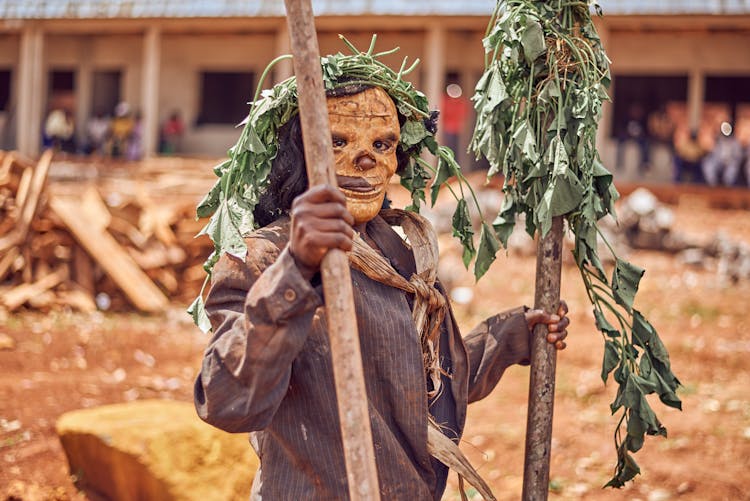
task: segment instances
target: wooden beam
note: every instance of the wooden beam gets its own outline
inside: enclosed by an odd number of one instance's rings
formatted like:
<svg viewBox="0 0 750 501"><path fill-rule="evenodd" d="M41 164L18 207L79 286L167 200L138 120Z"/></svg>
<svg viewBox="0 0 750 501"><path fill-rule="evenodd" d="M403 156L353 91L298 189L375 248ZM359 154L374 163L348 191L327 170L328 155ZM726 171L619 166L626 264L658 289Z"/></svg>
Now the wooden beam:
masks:
<svg viewBox="0 0 750 501"><path fill-rule="evenodd" d="M41 278L36 282L29 284L22 284L6 292L0 296L0 301L7 307L9 311L13 311L31 299L40 295L59 284L67 279L69 274L67 265L62 265L58 270Z"/></svg>
<svg viewBox="0 0 750 501"><path fill-rule="evenodd" d="M548 499L552 427L555 388L556 348L546 340L548 329L546 324L540 323L535 326L531 341L531 355L529 397L525 451L524 475L522 497L523 501L544 501ZM543 310L551 314L557 314L560 302L560 292L563 236L563 216L553 217L551 230L543 237L539 238L536 267L535 302L534 308Z"/></svg>
<svg viewBox="0 0 750 501"><path fill-rule="evenodd" d="M380 495L359 340L348 257L342 250L330 249L322 262L321 270L338 407L350 499L354 501L380 499ZM336 187L333 152L314 18L310 0L285 0L295 74L298 87L299 107L308 177L310 186L327 183Z"/></svg>
<svg viewBox="0 0 750 501"><path fill-rule="evenodd" d="M0 238L0 253L7 251L10 248L21 243L25 240L31 221L36 213L41 194L46 184L47 177L53 154L53 150L46 150L42 156L36 166L28 190L24 189L27 194L24 197L24 203L19 220L16 224L14 230Z"/></svg>
<svg viewBox="0 0 750 501"><path fill-rule="evenodd" d="M161 311L168 306L168 299L109 233L100 227L103 214L89 214L83 211L80 202L75 199L58 195L51 197L49 202L52 209L91 256L122 290L133 304L142 311L151 312ZM87 209L91 211L95 204L90 204Z"/></svg>

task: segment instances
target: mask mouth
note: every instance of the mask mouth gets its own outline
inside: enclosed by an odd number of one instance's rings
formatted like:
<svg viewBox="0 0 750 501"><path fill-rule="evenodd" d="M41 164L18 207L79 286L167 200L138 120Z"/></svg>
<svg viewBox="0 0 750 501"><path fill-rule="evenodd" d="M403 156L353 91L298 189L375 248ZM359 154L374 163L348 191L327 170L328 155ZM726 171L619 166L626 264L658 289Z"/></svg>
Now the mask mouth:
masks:
<svg viewBox="0 0 750 501"><path fill-rule="evenodd" d="M347 192L351 192L364 195L371 194L375 192L380 193L381 183L373 184L363 177L337 176L337 181L340 189Z"/></svg>

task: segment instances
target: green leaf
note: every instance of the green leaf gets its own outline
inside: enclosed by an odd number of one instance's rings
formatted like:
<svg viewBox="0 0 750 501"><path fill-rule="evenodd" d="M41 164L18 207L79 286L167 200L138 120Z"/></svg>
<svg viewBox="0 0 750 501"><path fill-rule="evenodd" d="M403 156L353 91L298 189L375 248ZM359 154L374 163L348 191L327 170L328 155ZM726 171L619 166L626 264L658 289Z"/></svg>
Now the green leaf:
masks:
<svg viewBox="0 0 750 501"><path fill-rule="evenodd" d="M459 238L463 248L463 263L467 268L475 254L475 250L473 240L473 236L474 232L472 227L467 205L465 199L460 199L454 212L452 219L453 236Z"/></svg>
<svg viewBox="0 0 750 501"><path fill-rule="evenodd" d="M539 94L538 99L541 102L547 104L552 104L554 100L561 97L559 86L556 79L549 79L543 86Z"/></svg>
<svg viewBox="0 0 750 501"><path fill-rule="evenodd" d="M604 383L606 383L610 372L615 369L615 367L621 362L619 351L617 350L617 346L614 342L607 340L605 343L604 353L601 377Z"/></svg>
<svg viewBox="0 0 750 501"><path fill-rule="evenodd" d="M496 109L509 97L508 95L506 86L499 71L495 71L491 74L486 94L482 97L485 99L485 103L483 111L485 113L489 113Z"/></svg>
<svg viewBox="0 0 750 501"><path fill-rule="evenodd" d="M635 295L638 289L640 280L646 270L616 257L616 263L612 278L612 291L616 302L625 308L628 312L632 312L632 307Z"/></svg>
<svg viewBox="0 0 750 501"><path fill-rule="evenodd" d="M520 148L520 151L527 160L535 164L538 163L539 155L534 134L528 121L523 121L518 127L514 133L513 138L515 145ZM540 177L544 174L537 170L537 175L533 175L530 173L525 180L527 180L533 177Z"/></svg>
<svg viewBox="0 0 750 501"><path fill-rule="evenodd" d="M399 172L401 185L410 191L412 200L412 204L405 209L418 212L420 206L420 202L425 201L424 189L430 176L420 164L420 158L415 159L410 159L406 166Z"/></svg>
<svg viewBox="0 0 750 501"><path fill-rule="evenodd" d="M528 64L533 64L535 60L547 51L544 37L541 25L536 21L528 17L526 26L521 37L521 44L523 48L525 58Z"/></svg>
<svg viewBox="0 0 750 501"><path fill-rule="evenodd" d="M573 117L578 118L585 118L589 110L589 97L586 91L579 90L573 92L573 98L574 100L571 112Z"/></svg>
<svg viewBox="0 0 750 501"><path fill-rule="evenodd" d="M642 448L644 442L645 434L647 429L645 424L637 413L630 411L632 412L628 412L629 417L627 427L627 432L628 438L626 442L627 449L632 452L636 452Z"/></svg>
<svg viewBox="0 0 750 501"><path fill-rule="evenodd" d="M215 212L219 205L219 200L222 187L221 186L221 179L218 178L210 190L199 203L196 209L196 214L198 218L203 218L210 217Z"/></svg>
<svg viewBox="0 0 750 501"><path fill-rule="evenodd" d="M439 147L438 165L437 172L431 188L431 203L434 207L440 188L450 177L458 175L460 168L454 157L453 151L449 148L444 146Z"/></svg>
<svg viewBox="0 0 750 501"><path fill-rule="evenodd" d="M662 377L659 370L653 368L650 357L646 355L641 357L639 367L641 376L646 379L655 387L660 399L665 405L682 410L682 403L675 393L676 386L669 383Z"/></svg>
<svg viewBox="0 0 750 501"><path fill-rule="evenodd" d="M401 128L400 142L408 148L420 142L428 136L429 134L421 120L407 120Z"/></svg>
<svg viewBox="0 0 750 501"><path fill-rule="evenodd" d="M506 195L504 198L503 205L492 225L496 235L504 247L507 247L508 239L512 232L515 226L515 222L517 207L512 197Z"/></svg>
<svg viewBox="0 0 750 501"><path fill-rule="evenodd" d="M552 197L554 192L554 183L551 183L550 185L544 193L540 202L536 206L536 211L534 215L534 220L539 228L542 237L546 236L552 225L552 214L550 209Z"/></svg>
<svg viewBox="0 0 750 501"><path fill-rule="evenodd" d="M606 318L602 312L598 309L594 309L595 323L598 330L599 330L611 338L615 338L620 336L619 330L615 329Z"/></svg>
<svg viewBox="0 0 750 501"><path fill-rule="evenodd" d="M551 167L551 172L553 176L563 176L567 174L569 166L568 154L562 141L560 135L556 135L551 141L544 159Z"/></svg>
<svg viewBox="0 0 750 501"><path fill-rule="evenodd" d="M670 365L669 354L653 327L643 316L640 311L633 309L633 343L647 350L653 357L661 362L668 368Z"/></svg>
<svg viewBox="0 0 750 501"><path fill-rule="evenodd" d="M618 462L615 476L603 487L616 487L618 488L624 486L626 482L632 480L637 475L641 473L640 468L631 455L626 452L626 447L622 447L622 452L618 451Z"/></svg>
<svg viewBox="0 0 750 501"><path fill-rule="evenodd" d="M579 180L570 176L562 176L555 179L551 185L552 193L549 208L552 217L566 215L578 208L583 196L583 188Z"/></svg>
<svg viewBox="0 0 750 501"><path fill-rule="evenodd" d="M208 234L211 239L218 248L234 256L244 259L247 251L246 245L238 229L232 221L227 202L225 200L220 206L218 211L213 215L208 224L199 234Z"/></svg>
<svg viewBox="0 0 750 501"><path fill-rule="evenodd" d="M255 128L249 127L246 129L247 133L247 137L246 148L250 151L256 153L266 153L266 148L264 144L259 137L257 132L256 132Z"/></svg>
<svg viewBox="0 0 750 501"><path fill-rule="evenodd" d="M210 321L206 312L204 302L202 296L198 296L189 307L187 311L191 316L195 324L205 333L211 330L212 327Z"/></svg>
<svg viewBox="0 0 750 501"><path fill-rule="evenodd" d="M496 236L492 227L488 224L483 222L481 230L479 248L477 253L477 257L474 268L474 272L476 280L486 273L492 263L495 259L497 251L499 250L500 244Z"/></svg>

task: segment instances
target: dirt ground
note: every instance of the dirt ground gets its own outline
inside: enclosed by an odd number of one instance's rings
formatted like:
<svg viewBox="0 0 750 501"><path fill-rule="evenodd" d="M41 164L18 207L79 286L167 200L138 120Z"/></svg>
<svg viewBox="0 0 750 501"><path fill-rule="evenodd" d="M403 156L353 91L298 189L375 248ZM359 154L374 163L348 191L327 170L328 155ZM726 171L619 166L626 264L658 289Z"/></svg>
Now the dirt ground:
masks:
<svg viewBox="0 0 750 501"><path fill-rule="evenodd" d="M669 438L649 437L643 450L635 455L643 473L621 490L600 489L611 476L615 460L612 435L616 422L607 408L614 395L614 386L604 387L599 376L603 344L595 328L577 270L569 264L563 268L562 295L569 301L571 324L568 348L558 358L558 364L551 473L551 499L620 500L747 500L750 459L750 374L746 360L750 356L749 283L725 284L714 271L681 265L672 255L653 251L633 251L629 260L647 269L635 304L653 323L670 351L674 372L682 382L683 413L654 402L654 409L669 431ZM191 399L192 384L206 339L192 324L179 304L161 316L149 317L132 314L19 313L0 320L0 500L85 500L87 496L76 491L54 429L56 419L66 411L145 398ZM516 367L509 370L491 397L471 406L462 446L501 500L520 500L529 369ZM510 254L501 256L484 279L473 288L473 301L455 307L461 325L467 331L487 315L516 305L533 303L534 257ZM675 206L676 228L694 238L707 238L722 229L732 238L750 243L750 216L746 211L709 209L693 198ZM455 478L451 478L445 500L458 500ZM467 273L453 285L472 286L473 281Z"/></svg>

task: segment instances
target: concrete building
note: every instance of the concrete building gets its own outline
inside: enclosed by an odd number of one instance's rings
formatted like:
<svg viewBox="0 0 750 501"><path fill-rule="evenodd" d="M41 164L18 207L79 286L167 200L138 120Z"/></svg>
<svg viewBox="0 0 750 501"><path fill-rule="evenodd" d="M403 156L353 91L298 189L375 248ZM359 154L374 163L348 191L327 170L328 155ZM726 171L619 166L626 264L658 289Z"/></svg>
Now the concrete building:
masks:
<svg viewBox="0 0 750 501"><path fill-rule="evenodd" d="M239 134L233 125L242 119L262 71L275 56L290 51L282 0L183 0L179 2L147 0L0 0L0 148L16 148L32 156L39 151L44 118L51 106L69 108L77 124L85 124L98 110L109 114L122 100L141 113L145 153L157 153L160 124L176 109L187 123L181 154L223 155ZM608 165L616 160L615 147L635 103L643 116L670 102L672 114L693 128L705 121L706 111L739 121L750 109L750 0L600 0L606 16L596 22L612 61L614 105L606 106L599 146ZM458 84L467 98L483 68L482 38L493 4L492 0L415 0L409 3L392 0L313 0L322 53L346 50L337 37L340 32L361 48L368 46L371 35L377 32L379 49L401 46L400 52L385 61L399 67L403 57L422 60L412 79L439 108L447 81ZM289 62L276 66L271 78L275 82L291 74ZM470 115L458 137L459 145L467 144ZM79 143L85 139L81 125L76 132ZM633 157L632 144L625 157Z"/></svg>

